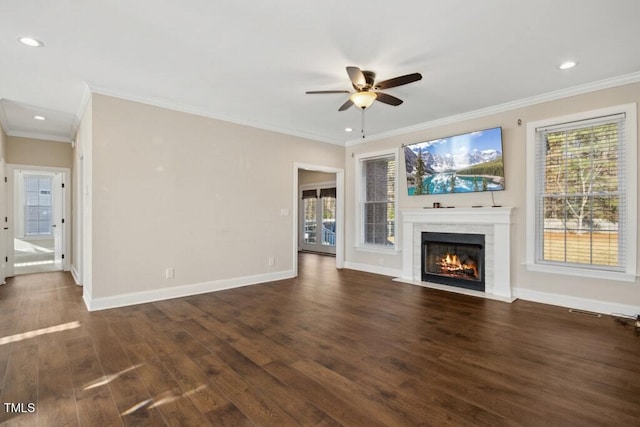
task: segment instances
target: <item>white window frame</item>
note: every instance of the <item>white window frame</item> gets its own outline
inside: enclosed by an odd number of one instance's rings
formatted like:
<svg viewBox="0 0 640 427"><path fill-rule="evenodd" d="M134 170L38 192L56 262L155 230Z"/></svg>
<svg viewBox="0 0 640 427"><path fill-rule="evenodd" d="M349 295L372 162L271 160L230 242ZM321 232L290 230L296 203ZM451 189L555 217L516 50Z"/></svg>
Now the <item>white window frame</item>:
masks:
<svg viewBox="0 0 640 427"><path fill-rule="evenodd" d="M388 149L375 152L361 154L354 156L355 160L355 171L356 209L357 214L355 218L356 231L355 242L355 249L359 251L394 255L398 254L400 246L400 233L398 229L398 217L399 213L398 204L398 171L400 166L398 160L398 149ZM363 181L363 165L365 161L379 158L390 157L391 155L394 159L395 163L395 175L394 180L395 184L394 193L394 209L395 213L394 218L394 244L391 246L386 246L369 244L365 242L364 217L365 189L365 185Z"/></svg>
<svg viewBox="0 0 640 427"><path fill-rule="evenodd" d="M526 164L527 168L526 185L526 265L529 270L533 271L629 282L634 282L638 276L637 267L637 194L638 190L637 181L637 107L635 103L627 104L582 112L528 123L526 131ZM536 178L536 129L546 127L612 115L625 114L625 129L626 137L624 144L626 175L626 231L623 237L626 253L625 265L622 272L609 271L588 266L583 267L571 266L550 265L541 263L536 260L536 247L538 243L536 202L535 186Z"/></svg>

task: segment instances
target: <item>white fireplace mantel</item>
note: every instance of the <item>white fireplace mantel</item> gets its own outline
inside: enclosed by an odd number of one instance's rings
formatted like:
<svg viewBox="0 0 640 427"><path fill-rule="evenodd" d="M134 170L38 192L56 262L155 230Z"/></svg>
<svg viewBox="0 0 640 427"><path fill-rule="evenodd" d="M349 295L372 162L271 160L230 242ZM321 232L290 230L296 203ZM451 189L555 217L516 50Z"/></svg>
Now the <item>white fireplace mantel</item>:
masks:
<svg viewBox="0 0 640 427"><path fill-rule="evenodd" d="M424 286L431 287L507 301L513 301L511 282L510 264L512 215L513 207L483 207L481 208L460 208L416 209L402 210L402 276L399 280ZM426 231L476 233L485 235L485 292L473 291L421 281L420 251L421 247L421 233Z"/></svg>

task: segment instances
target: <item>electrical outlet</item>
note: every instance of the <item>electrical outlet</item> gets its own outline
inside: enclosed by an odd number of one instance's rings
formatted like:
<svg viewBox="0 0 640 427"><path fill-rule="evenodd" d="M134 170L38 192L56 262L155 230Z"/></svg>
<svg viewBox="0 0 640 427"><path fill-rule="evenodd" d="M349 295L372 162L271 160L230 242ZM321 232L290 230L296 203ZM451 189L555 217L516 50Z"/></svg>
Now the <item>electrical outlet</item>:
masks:
<svg viewBox="0 0 640 427"><path fill-rule="evenodd" d="M275 266L275 258L273 257L269 257L268 260L268 265L271 267Z"/></svg>
<svg viewBox="0 0 640 427"><path fill-rule="evenodd" d="M166 268L165 273L165 278L168 279L172 279L175 277L174 274L174 268L172 267L168 267L170 268Z"/></svg>

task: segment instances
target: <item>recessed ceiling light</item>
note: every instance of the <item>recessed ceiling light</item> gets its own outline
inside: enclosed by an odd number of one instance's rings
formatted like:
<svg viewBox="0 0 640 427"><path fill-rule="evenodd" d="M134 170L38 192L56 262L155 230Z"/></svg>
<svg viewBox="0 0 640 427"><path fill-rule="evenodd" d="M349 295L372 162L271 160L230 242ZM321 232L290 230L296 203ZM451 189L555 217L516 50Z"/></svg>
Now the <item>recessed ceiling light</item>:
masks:
<svg viewBox="0 0 640 427"><path fill-rule="evenodd" d="M352 132L353 130L352 128L348 127L346 129L345 127L345 132Z"/></svg>
<svg viewBox="0 0 640 427"><path fill-rule="evenodd" d="M42 121L46 120L46 117L40 115L36 115L32 117L36 120Z"/></svg>
<svg viewBox="0 0 640 427"><path fill-rule="evenodd" d="M574 61L565 61L558 67L562 70L567 70L575 67L578 64Z"/></svg>
<svg viewBox="0 0 640 427"><path fill-rule="evenodd" d="M24 45L31 47L41 47L45 45L40 41L36 39L29 37L21 37L17 39L19 40L18 41Z"/></svg>

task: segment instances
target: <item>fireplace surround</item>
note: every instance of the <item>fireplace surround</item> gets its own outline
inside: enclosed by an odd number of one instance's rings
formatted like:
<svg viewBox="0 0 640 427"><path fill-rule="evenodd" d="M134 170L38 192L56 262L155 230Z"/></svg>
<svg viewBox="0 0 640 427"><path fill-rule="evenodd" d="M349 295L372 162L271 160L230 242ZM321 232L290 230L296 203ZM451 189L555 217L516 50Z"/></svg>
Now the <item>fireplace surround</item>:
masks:
<svg viewBox="0 0 640 427"><path fill-rule="evenodd" d="M512 215L514 208L508 207L471 208L407 209L401 211L402 219L401 245L402 249L402 276L396 280L417 285L510 302L514 300L512 292L510 267ZM422 280L422 232L479 234L484 236L484 291L454 286Z"/></svg>

